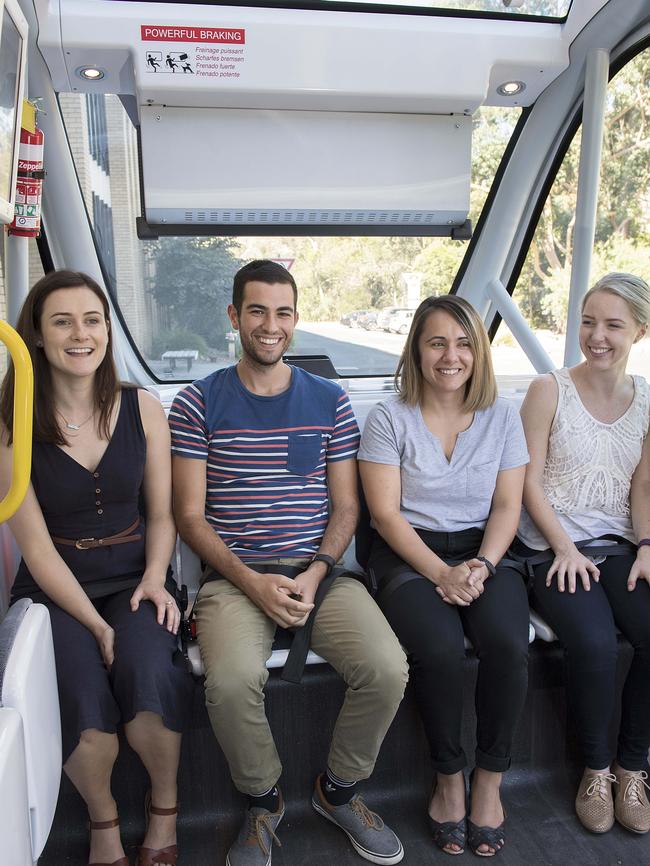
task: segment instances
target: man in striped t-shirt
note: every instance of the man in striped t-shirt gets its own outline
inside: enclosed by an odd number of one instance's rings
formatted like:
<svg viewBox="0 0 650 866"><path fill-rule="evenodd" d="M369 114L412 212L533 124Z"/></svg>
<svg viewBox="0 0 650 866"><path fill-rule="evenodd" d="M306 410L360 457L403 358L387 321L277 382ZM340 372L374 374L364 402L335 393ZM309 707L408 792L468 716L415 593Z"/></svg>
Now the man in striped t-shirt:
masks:
<svg viewBox="0 0 650 866"><path fill-rule="evenodd" d="M239 835L228 853L227 866L270 866L271 845L285 808L277 783L282 769L264 711L263 692L276 626L301 629L314 610L310 646L342 674L349 688L336 727L326 767L317 780L312 801L314 808L345 831L359 854L375 863L394 864L404 857L398 837L360 800L354 785L371 774L381 744L401 699L407 678L406 658L386 620L360 582L347 574L337 575L321 601L316 592L350 542L358 519L356 454L360 435L348 398L339 385L283 363L282 356L289 346L298 317L296 281L284 267L264 259L248 264L235 275L229 317L241 336L242 357L237 366L220 370L179 392L170 412L174 461L174 504L179 533L206 564L205 579L195 607L198 636L205 668L206 703L213 730L224 752L236 787L249 798L249 810Z"/></svg>

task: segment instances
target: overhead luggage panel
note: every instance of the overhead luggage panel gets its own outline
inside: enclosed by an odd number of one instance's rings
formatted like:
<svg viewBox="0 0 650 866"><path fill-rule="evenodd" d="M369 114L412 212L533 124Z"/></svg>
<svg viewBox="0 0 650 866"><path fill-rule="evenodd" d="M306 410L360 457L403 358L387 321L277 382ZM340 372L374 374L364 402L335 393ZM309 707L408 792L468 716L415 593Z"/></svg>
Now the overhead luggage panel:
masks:
<svg viewBox="0 0 650 866"><path fill-rule="evenodd" d="M529 105L568 64L569 43L563 39L563 25L519 21L327 11L225 6L185 3L139 3L108 0L34 0L39 22L38 44L49 67L56 91L102 92L135 95L139 104L153 103L180 106L325 110L424 112L428 114L472 113L481 105ZM514 99L498 92L498 85L513 78L526 84L525 90ZM89 66L100 69L104 77L87 81L80 71Z"/></svg>
<svg viewBox="0 0 650 866"><path fill-rule="evenodd" d="M375 228L377 234L409 227L425 234L448 234L465 223L469 209L472 123L470 117L333 112L232 109L188 109L151 107L140 110L146 220L153 231L163 233L206 226L267 228L269 234L279 227L329 227L332 234L348 226Z"/></svg>
<svg viewBox="0 0 650 866"><path fill-rule="evenodd" d="M140 237L194 230L206 233L284 233L288 230L313 234L450 234L468 237L471 116L481 105L529 106L567 66L573 21L579 27L585 16L569 14L566 24L447 15L410 15L209 5L196 3L141 3L107 0L34 0L39 22L38 46L47 60L55 90L119 94L142 133L144 216L139 225ZM591 15L606 0L585 0Z"/></svg>
<svg viewBox="0 0 650 866"><path fill-rule="evenodd" d="M138 231L143 238L165 233L246 234L406 234L468 236L472 115L482 104L528 106L568 64L568 43L563 40L563 24L521 21L332 11L224 6L189 3L136 3L117 0L34 0L39 22L38 44L50 69L55 90L121 94L135 123L140 122L142 150L143 212ZM516 81L517 94L504 94L502 84Z"/></svg>

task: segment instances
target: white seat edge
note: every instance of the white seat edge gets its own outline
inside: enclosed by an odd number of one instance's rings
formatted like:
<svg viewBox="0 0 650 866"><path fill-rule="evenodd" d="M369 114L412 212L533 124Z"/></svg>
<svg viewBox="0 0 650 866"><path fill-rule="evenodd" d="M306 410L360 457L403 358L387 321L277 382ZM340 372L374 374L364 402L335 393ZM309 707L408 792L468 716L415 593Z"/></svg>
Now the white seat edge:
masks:
<svg viewBox="0 0 650 866"><path fill-rule="evenodd" d="M187 655L191 666L192 672L195 676L199 677L204 675L204 669L199 647L198 642L191 642L187 648ZM267 669L283 668L289 654L289 649L275 649L266 663ZM307 655L306 661L306 665L325 664L327 661L310 650ZM529 624L529 644L533 642L536 633L531 621ZM465 648L471 650L472 646L469 640L465 637Z"/></svg>
<svg viewBox="0 0 650 866"><path fill-rule="evenodd" d="M187 654L191 666L192 672L195 676L204 676L204 668L199 647L198 642L193 642L187 646ZM290 651L286 649L278 649L273 651L266 663L267 669L274 669L283 667ZM306 661L306 665L325 664L325 660L312 651L309 650Z"/></svg>
<svg viewBox="0 0 650 866"><path fill-rule="evenodd" d="M541 640L545 642L550 643L557 641L557 636L552 629L542 618L538 613L531 609L529 614L531 626L534 630L534 635Z"/></svg>

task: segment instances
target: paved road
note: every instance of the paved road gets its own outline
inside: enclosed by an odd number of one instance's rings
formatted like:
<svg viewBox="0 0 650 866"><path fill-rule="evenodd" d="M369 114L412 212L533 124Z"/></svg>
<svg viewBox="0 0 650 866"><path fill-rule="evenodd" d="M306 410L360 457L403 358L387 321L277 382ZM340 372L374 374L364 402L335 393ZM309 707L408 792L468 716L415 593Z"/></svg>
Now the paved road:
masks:
<svg viewBox="0 0 650 866"><path fill-rule="evenodd" d="M310 323L299 326L296 330L289 354L325 354L329 356L337 372L343 377L349 377L369 375L393 375L405 340L404 336L382 332L371 332L360 329L352 329L337 323ZM150 362L151 368L158 377L170 381L202 378L224 363L194 362L188 375L184 362L178 362L174 375L165 375L166 362L154 360Z"/></svg>
<svg viewBox="0 0 650 866"><path fill-rule="evenodd" d="M347 327L336 323L310 323L296 330L290 354L327 354L339 374L350 377L368 375L393 375L406 338L399 335Z"/></svg>
<svg viewBox="0 0 650 866"><path fill-rule="evenodd" d="M402 336L381 331L367 331L357 328L350 328L333 322L317 323L301 323L295 333L291 354L325 354L329 356L339 374L343 377L393 375L406 338ZM511 339L505 341L497 339L492 348L493 363L498 376L533 376L535 371L522 349ZM166 363L161 361L150 361L151 368L161 378L171 381L203 378L217 367L231 362L213 363L201 362L193 364L189 374L178 364L175 378L164 374ZM627 372L640 374L650 379L650 338L639 342L633 347ZM562 366L564 337L541 331L536 335L556 365Z"/></svg>

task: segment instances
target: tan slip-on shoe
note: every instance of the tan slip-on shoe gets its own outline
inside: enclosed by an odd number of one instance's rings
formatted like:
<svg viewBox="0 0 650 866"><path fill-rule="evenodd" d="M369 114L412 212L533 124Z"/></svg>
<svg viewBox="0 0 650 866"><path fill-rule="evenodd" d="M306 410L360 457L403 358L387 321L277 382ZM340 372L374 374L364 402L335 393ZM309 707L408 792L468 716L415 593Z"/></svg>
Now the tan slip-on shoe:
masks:
<svg viewBox="0 0 650 866"><path fill-rule="evenodd" d="M635 833L644 834L650 830L650 804L645 789L650 787L647 782L648 776L647 771L629 771L616 766L617 785L616 783L615 812L616 820L627 829Z"/></svg>
<svg viewBox="0 0 650 866"><path fill-rule="evenodd" d="M614 821L614 806L611 785L617 779L611 772L601 772L597 773L585 770L576 797L575 806L577 817L585 828L593 833L606 833L612 828Z"/></svg>

